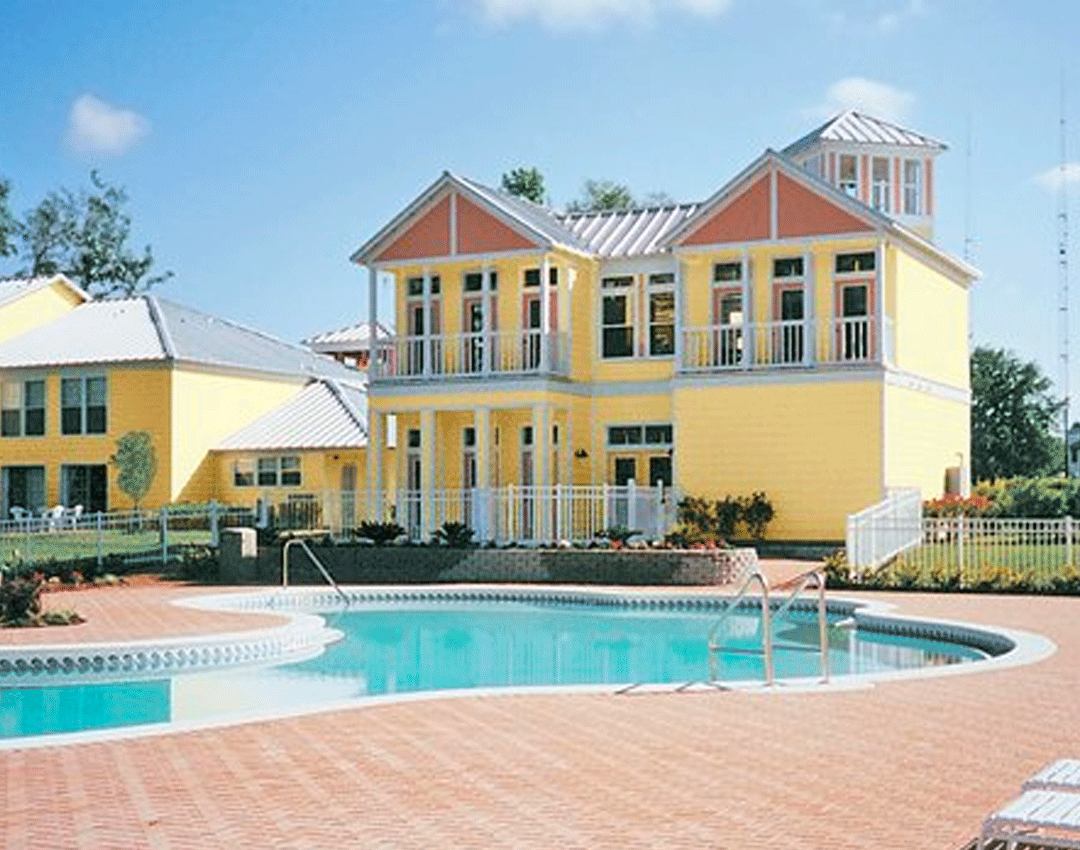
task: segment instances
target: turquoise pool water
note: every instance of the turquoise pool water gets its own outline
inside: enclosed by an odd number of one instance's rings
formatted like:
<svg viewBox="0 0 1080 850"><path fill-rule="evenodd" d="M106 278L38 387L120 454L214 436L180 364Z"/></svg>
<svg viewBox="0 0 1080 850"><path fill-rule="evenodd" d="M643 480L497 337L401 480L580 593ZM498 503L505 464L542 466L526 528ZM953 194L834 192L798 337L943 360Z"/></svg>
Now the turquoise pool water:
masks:
<svg viewBox="0 0 1080 850"><path fill-rule="evenodd" d="M160 723L193 722L314 706L385 694L477 688L597 684L681 683L706 681L709 676L707 637L719 615L714 611L663 611L526 603L372 603L324 617L343 637L310 660L270 667L221 669L138 681L64 685L61 672L0 678L0 739ZM958 644L862 632L833 625L829 630L829 658L832 675L861 674L958 663L987 657L982 651ZM795 613L774 624L776 676L781 679L819 676L818 629L813 616ZM724 645L749 650L761 647L761 618L752 611L727 618ZM724 681L762 680L762 657L753 653L721 653L719 678Z"/></svg>

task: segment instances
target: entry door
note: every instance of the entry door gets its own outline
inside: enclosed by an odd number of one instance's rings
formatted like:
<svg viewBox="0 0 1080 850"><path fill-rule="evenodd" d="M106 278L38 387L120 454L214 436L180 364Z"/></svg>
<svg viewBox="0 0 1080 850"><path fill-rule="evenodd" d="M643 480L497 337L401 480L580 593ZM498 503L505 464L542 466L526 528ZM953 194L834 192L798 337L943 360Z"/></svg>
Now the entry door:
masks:
<svg viewBox="0 0 1080 850"><path fill-rule="evenodd" d="M841 322L839 330L839 350L843 360L865 360L871 356L870 313L870 304L869 287L866 283L842 285L840 291Z"/></svg>
<svg viewBox="0 0 1080 850"><path fill-rule="evenodd" d="M419 452L410 452L406 458L406 529L411 539L419 539L421 535L421 481L421 460Z"/></svg>
<svg viewBox="0 0 1080 850"><path fill-rule="evenodd" d="M780 323L774 333L774 361L784 363L799 363L803 361L805 340L804 333L805 305L803 288L787 288L779 290L775 317Z"/></svg>
<svg viewBox="0 0 1080 850"><path fill-rule="evenodd" d="M3 499L3 520L12 519L11 508L16 507L35 513L40 513L45 507L45 475L43 466L9 466L3 468L2 475Z"/></svg>
<svg viewBox="0 0 1080 850"><path fill-rule="evenodd" d="M357 473L356 466L352 463L343 465L340 475L341 505L342 509L341 524L343 529L353 529L356 525L356 513L355 509L356 495L356 481Z"/></svg>
<svg viewBox="0 0 1080 850"><path fill-rule="evenodd" d="M663 485L665 489L670 487L672 482L672 464L670 455L661 455L649 457L649 486L652 487Z"/></svg>
<svg viewBox="0 0 1080 850"><path fill-rule="evenodd" d="M107 467L103 465L66 465L61 468L61 500L66 507L82 506L85 513L107 512Z"/></svg>
<svg viewBox="0 0 1080 850"><path fill-rule="evenodd" d="M615 486L627 486L630 480L637 481L636 464L636 458L632 457L617 457L614 461L614 482Z"/></svg>
<svg viewBox="0 0 1080 850"><path fill-rule="evenodd" d="M534 468L533 430L531 426L524 426L521 432L521 478L522 492L520 526L521 532L520 537L525 540L531 540L533 536L533 530L535 526L534 515L536 500L533 487L535 481Z"/></svg>
<svg viewBox="0 0 1080 850"><path fill-rule="evenodd" d="M432 299L429 313L422 302L411 302L407 308L408 334L411 340L407 354L407 362L408 374L420 374L424 372L425 362L430 358L430 371L436 372L441 362L441 344L437 337L441 330L439 316L438 301Z"/></svg>
<svg viewBox="0 0 1080 850"><path fill-rule="evenodd" d="M716 327L714 343L714 355L717 365L725 367L733 367L741 365L742 360L744 315L741 290L715 289L713 295L713 314Z"/></svg>

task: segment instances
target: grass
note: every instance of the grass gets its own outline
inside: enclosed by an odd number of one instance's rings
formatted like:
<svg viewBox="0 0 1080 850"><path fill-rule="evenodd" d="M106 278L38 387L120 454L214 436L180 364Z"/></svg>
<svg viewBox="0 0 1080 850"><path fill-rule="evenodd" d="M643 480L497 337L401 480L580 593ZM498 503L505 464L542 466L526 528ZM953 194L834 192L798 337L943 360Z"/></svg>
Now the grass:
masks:
<svg viewBox="0 0 1080 850"><path fill-rule="evenodd" d="M97 557L99 552L104 556L113 555L160 557L161 541L158 528L128 531L117 529L102 530L100 538L97 529L81 530L60 530L45 532L0 535L0 561L20 560L25 564L37 564L52 560L63 561ZM170 530L168 534L168 545L172 547L188 544L209 544L209 530Z"/></svg>

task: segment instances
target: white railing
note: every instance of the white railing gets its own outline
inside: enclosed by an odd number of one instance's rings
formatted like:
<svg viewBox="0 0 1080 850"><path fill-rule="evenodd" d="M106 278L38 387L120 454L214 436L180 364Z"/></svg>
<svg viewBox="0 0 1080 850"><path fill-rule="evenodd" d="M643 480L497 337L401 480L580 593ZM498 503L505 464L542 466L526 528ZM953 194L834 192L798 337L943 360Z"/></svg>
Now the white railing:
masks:
<svg viewBox="0 0 1080 850"><path fill-rule="evenodd" d="M569 374L568 338L565 333L543 333L538 330L519 330L515 331L478 332L429 336L402 336L380 344L374 366L374 375L377 380L410 379L438 380L446 377L515 374Z"/></svg>
<svg viewBox="0 0 1080 850"><path fill-rule="evenodd" d="M828 319L787 320L736 325L718 325L684 328L679 368L684 372L732 371L806 366L816 364L847 364L879 362L892 350L887 340L878 340L877 316ZM885 336L889 336L892 324L887 322Z"/></svg>
<svg viewBox="0 0 1080 850"><path fill-rule="evenodd" d="M915 488L895 488L882 501L848 517L846 532L846 548L848 564L856 571L874 569L905 550L918 546L922 539L923 524L921 492Z"/></svg>

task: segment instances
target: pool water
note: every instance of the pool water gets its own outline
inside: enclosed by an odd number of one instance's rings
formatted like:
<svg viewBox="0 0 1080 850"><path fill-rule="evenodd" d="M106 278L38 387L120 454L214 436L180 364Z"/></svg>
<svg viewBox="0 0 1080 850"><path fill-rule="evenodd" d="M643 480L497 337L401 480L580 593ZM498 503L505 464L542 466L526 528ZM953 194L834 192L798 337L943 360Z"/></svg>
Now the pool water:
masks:
<svg viewBox="0 0 1080 850"><path fill-rule="evenodd" d="M139 681L69 685L53 684L63 676L49 673L0 690L0 739L158 723L192 722L311 707L366 697L398 693L496 687L699 682L709 679L708 633L719 617L716 611L642 611L569 605L443 602L372 604L324 616L344 636L313 659L271 667L221 669ZM832 625L828 630L830 668L833 675L862 674L971 661L987 657L982 651L963 645L861 632ZM819 677L818 626L813 615L793 613L774 624L776 678ZM718 654L720 681L762 680L761 617L751 611L728 616L722 630L724 646L750 652Z"/></svg>

